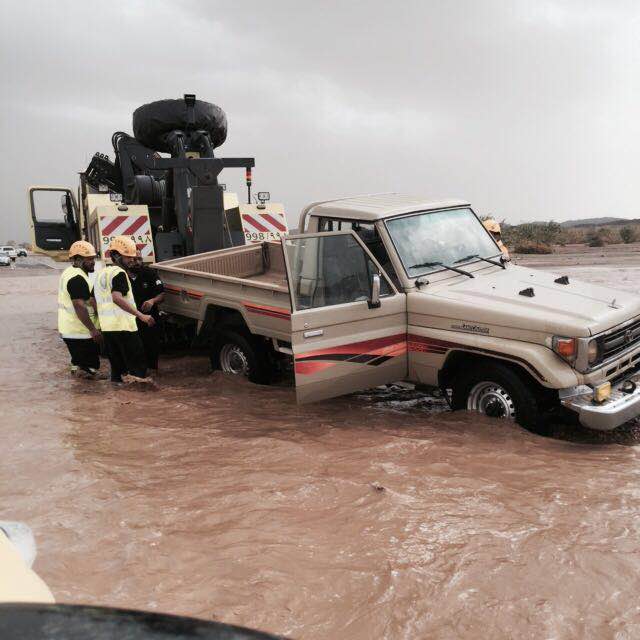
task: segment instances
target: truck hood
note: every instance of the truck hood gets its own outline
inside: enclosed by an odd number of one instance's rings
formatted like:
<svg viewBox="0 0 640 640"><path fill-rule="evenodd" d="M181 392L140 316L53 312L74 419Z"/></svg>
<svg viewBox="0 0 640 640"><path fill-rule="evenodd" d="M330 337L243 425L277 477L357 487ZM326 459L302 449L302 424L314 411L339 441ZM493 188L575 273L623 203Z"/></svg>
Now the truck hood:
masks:
<svg viewBox="0 0 640 640"><path fill-rule="evenodd" d="M507 269L480 268L474 271L475 279L456 277L455 283L441 281L420 291L430 297L436 307L440 301L446 305L449 317L491 325L518 328L558 335L577 337L587 337L608 329L640 314L640 297L626 292L582 282L569 276L569 284L555 283L558 275L509 264ZM520 293L528 289L533 289L533 296L529 297Z"/></svg>

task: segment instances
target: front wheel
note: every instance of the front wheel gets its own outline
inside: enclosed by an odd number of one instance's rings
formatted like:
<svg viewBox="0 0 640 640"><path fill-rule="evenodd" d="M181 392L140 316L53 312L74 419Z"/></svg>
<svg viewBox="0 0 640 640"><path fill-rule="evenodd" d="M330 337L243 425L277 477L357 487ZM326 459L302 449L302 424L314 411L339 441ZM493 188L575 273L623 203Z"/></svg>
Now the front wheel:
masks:
<svg viewBox="0 0 640 640"><path fill-rule="evenodd" d="M547 433L548 429L542 409L539 390L533 381L528 380L506 365L493 362L485 362L477 364L458 375L451 385L453 391L451 404L453 410L466 410L478 412L490 417L515 421L527 429L539 433Z"/></svg>
<svg viewBox="0 0 640 640"><path fill-rule="evenodd" d="M222 370L224 373L246 377L253 383L262 384L268 384L270 380L270 371L268 358L265 349L258 339L249 334L231 329L222 329L216 338L211 355L212 368Z"/></svg>

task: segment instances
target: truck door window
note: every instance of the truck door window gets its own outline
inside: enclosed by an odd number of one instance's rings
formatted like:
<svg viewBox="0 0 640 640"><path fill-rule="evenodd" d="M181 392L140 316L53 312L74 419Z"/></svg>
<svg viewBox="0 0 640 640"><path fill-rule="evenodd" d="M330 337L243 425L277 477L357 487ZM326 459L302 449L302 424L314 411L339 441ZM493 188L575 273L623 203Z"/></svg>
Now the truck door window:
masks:
<svg viewBox="0 0 640 640"><path fill-rule="evenodd" d="M325 232L347 230L353 230L361 239L392 280L397 287L401 285L394 268L391 262L387 251L374 223L364 222L356 220L342 220L327 218L320 218L318 231Z"/></svg>
<svg viewBox="0 0 640 640"><path fill-rule="evenodd" d="M31 192L33 204L33 212L36 222L55 223L73 223L73 207L70 192L66 190L35 190Z"/></svg>
<svg viewBox="0 0 640 640"><path fill-rule="evenodd" d="M296 309L301 310L354 302L365 301L370 297L372 276L379 271L376 266L352 235L345 234L336 236L327 236L287 239L285 245L290 266L292 295ZM391 294L391 288L385 279L381 277L381 296Z"/></svg>

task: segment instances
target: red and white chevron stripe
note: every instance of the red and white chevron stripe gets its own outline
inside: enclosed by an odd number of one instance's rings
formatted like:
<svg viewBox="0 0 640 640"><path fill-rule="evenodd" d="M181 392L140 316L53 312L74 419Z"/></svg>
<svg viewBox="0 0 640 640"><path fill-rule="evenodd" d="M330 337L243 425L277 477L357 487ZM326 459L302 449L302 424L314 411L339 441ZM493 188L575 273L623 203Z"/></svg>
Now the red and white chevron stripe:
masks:
<svg viewBox="0 0 640 640"><path fill-rule="evenodd" d="M131 237L136 243L137 248L140 250L143 258L154 258L154 254L153 243L149 218L145 215L120 215L118 216L100 216L100 222L101 238L103 253L106 257L109 243L113 237L121 235Z"/></svg>
<svg viewBox="0 0 640 640"><path fill-rule="evenodd" d="M247 243L269 241L277 241L284 234L288 231L287 223L284 211L262 211L253 206L245 206L241 208L241 217L243 230L245 235L245 239Z"/></svg>

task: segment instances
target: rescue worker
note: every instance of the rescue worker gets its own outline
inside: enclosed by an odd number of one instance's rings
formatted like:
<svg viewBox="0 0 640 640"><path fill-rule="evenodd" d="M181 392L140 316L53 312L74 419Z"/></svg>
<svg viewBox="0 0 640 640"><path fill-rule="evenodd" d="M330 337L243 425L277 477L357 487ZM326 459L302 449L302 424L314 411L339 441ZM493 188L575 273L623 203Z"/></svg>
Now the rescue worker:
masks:
<svg viewBox="0 0 640 640"><path fill-rule="evenodd" d="M499 223L494 219L488 219L483 222L484 227L489 231L503 254L504 260L510 260L510 255L508 250L502 240L501 231L501 227Z"/></svg>
<svg viewBox="0 0 640 640"><path fill-rule="evenodd" d="M69 250L71 265L64 270L60 278L58 294L58 329L71 357L71 372L86 377L96 377L100 366L99 354L102 337L94 305L93 295L88 274L93 272L95 267L96 252L92 244L85 241L77 241L72 244Z"/></svg>
<svg viewBox="0 0 640 640"><path fill-rule="evenodd" d="M164 285L154 270L144 265L140 251L138 249L135 261L131 265L129 273L134 298L137 308L153 317L156 325L150 326L137 319L138 329L144 348L148 368L157 371L158 367L159 347L160 339L159 325L160 317L158 305L164 300Z"/></svg>
<svg viewBox="0 0 640 640"><path fill-rule="evenodd" d="M143 313L137 309L127 271L136 257L136 245L131 238L124 236L116 236L111 241L108 248L113 265L106 267L98 273L94 287L95 298L102 331L111 368L111 382L122 382L125 375L131 379L149 381L143 346L138 330L136 319L149 326L154 326L154 320L150 315Z"/></svg>

